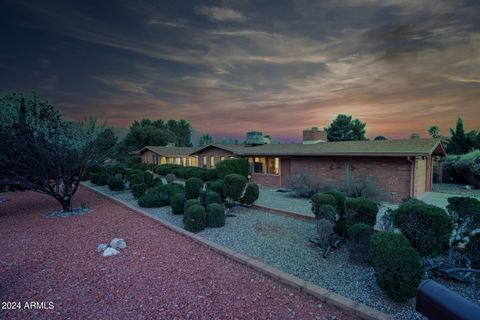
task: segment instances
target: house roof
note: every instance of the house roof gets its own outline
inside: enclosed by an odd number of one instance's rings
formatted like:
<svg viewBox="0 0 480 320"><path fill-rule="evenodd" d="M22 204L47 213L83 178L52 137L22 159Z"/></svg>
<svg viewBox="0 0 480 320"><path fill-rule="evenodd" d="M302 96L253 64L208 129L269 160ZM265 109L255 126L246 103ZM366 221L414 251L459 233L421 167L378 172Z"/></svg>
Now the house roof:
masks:
<svg viewBox="0 0 480 320"><path fill-rule="evenodd" d="M193 153L198 153L211 148L215 148L224 150L238 155L243 154L244 150L247 148L251 148L251 147L243 145L244 144L210 144L208 145L203 146L196 148L196 149Z"/></svg>
<svg viewBox="0 0 480 320"><path fill-rule="evenodd" d="M147 146L138 151L139 154L143 154L144 152L148 150L158 154L162 156L171 157L188 156L193 153L196 149L199 149L196 147L169 147L163 146L165 147L157 146Z"/></svg>
<svg viewBox="0 0 480 320"><path fill-rule="evenodd" d="M435 154L436 155L446 155L445 151L439 139L409 139L407 140L353 141L333 142L329 142L313 144L268 144L256 146L234 145L209 145L197 149L194 153L213 147L226 150L242 156L346 156L423 156Z"/></svg>

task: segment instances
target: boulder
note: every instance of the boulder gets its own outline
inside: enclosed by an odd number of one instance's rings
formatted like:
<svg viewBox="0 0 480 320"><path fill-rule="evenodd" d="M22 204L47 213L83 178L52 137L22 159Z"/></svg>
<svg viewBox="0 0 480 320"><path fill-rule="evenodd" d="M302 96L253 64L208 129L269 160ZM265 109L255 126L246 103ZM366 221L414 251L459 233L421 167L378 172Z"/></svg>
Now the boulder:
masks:
<svg viewBox="0 0 480 320"><path fill-rule="evenodd" d="M111 240L110 245L113 248L119 250L123 249L127 247L126 242L124 239L120 238L115 238Z"/></svg>
<svg viewBox="0 0 480 320"><path fill-rule="evenodd" d="M108 244L102 243L98 245L96 249L96 252L102 252L108 248Z"/></svg>
<svg viewBox="0 0 480 320"><path fill-rule="evenodd" d="M116 255L120 253L119 251L111 247L108 248L103 251L103 256L105 257L112 256Z"/></svg>

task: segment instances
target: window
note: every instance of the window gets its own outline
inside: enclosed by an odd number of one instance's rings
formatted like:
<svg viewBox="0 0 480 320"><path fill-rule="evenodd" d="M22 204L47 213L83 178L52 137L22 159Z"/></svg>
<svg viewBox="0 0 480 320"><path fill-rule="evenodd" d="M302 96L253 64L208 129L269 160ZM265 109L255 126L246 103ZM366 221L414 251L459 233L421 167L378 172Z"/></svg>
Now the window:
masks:
<svg viewBox="0 0 480 320"><path fill-rule="evenodd" d="M205 168L207 167L207 156L203 156L202 167Z"/></svg>
<svg viewBox="0 0 480 320"><path fill-rule="evenodd" d="M185 156L184 158L183 156L181 159L181 163L184 167L185 166L187 165L186 160Z"/></svg>
<svg viewBox="0 0 480 320"><path fill-rule="evenodd" d="M264 174L279 175L279 172L280 162L279 158L269 157L257 157L253 158L253 172L256 173ZM249 158L249 162L251 161Z"/></svg>
<svg viewBox="0 0 480 320"><path fill-rule="evenodd" d="M180 165L181 163L181 158L177 157L175 159L175 164Z"/></svg>
<svg viewBox="0 0 480 320"><path fill-rule="evenodd" d="M167 158L162 156L160 160L160 164L166 164L167 163L166 159Z"/></svg>
<svg viewBox="0 0 480 320"><path fill-rule="evenodd" d="M224 161L225 159L224 155L223 157L222 155L220 158L220 161Z"/></svg>
<svg viewBox="0 0 480 320"><path fill-rule="evenodd" d="M215 156L210 156L210 168L213 168L211 169L215 168Z"/></svg>

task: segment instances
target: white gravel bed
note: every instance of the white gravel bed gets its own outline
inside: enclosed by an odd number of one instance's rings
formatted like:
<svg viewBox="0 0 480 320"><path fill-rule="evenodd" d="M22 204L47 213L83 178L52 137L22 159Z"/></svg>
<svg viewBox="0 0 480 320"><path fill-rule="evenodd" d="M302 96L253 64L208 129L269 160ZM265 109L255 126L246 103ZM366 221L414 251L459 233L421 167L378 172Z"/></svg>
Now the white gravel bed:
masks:
<svg viewBox="0 0 480 320"><path fill-rule="evenodd" d="M414 311L414 299L404 304L396 303L387 298L376 285L373 268L350 262L348 258L348 249L344 246L334 251L325 259L317 248L309 243L309 238L315 235L315 224L288 217L250 208L237 207L229 211L236 217L228 217L224 228L209 228L199 233L203 237L262 261L267 264L294 275L344 296L372 307L376 309L393 315L399 319L425 319ZM476 282L468 286L448 282L443 284L475 302L480 303L480 282L477 276ZM141 208L172 224L183 227L182 215L172 215L170 206L160 208ZM136 201L129 191L117 192L110 191L107 187L93 186L98 189L137 206Z"/></svg>

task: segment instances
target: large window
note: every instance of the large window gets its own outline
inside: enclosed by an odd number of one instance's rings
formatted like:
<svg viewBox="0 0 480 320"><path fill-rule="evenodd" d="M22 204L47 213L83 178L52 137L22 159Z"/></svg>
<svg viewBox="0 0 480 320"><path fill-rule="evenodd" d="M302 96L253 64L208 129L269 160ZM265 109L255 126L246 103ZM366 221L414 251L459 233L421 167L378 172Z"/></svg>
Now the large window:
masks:
<svg viewBox="0 0 480 320"><path fill-rule="evenodd" d="M280 167L280 162L279 158L275 157L255 157L253 163L253 172L255 173L266 174L279 175Z"/></svg>
<svg viewBox="0 0 480 320"><path fill-rule="evenodd" d="M211 155L213 156L210 156L210 168L213 168L211 169L215 168L215 156Z"/></svg>
<svg viewBox="0 0 480 320"><path fill-rule="evenodd" d="M207 167L207 156L203 156L202 167L205 168Z"/></svg>
<svg viewBox="0 0 480 320"><path fill-rule="evenodd" d="M225 160L225 156L221 156L220 159L220 161L224 161Z"/></svg>

